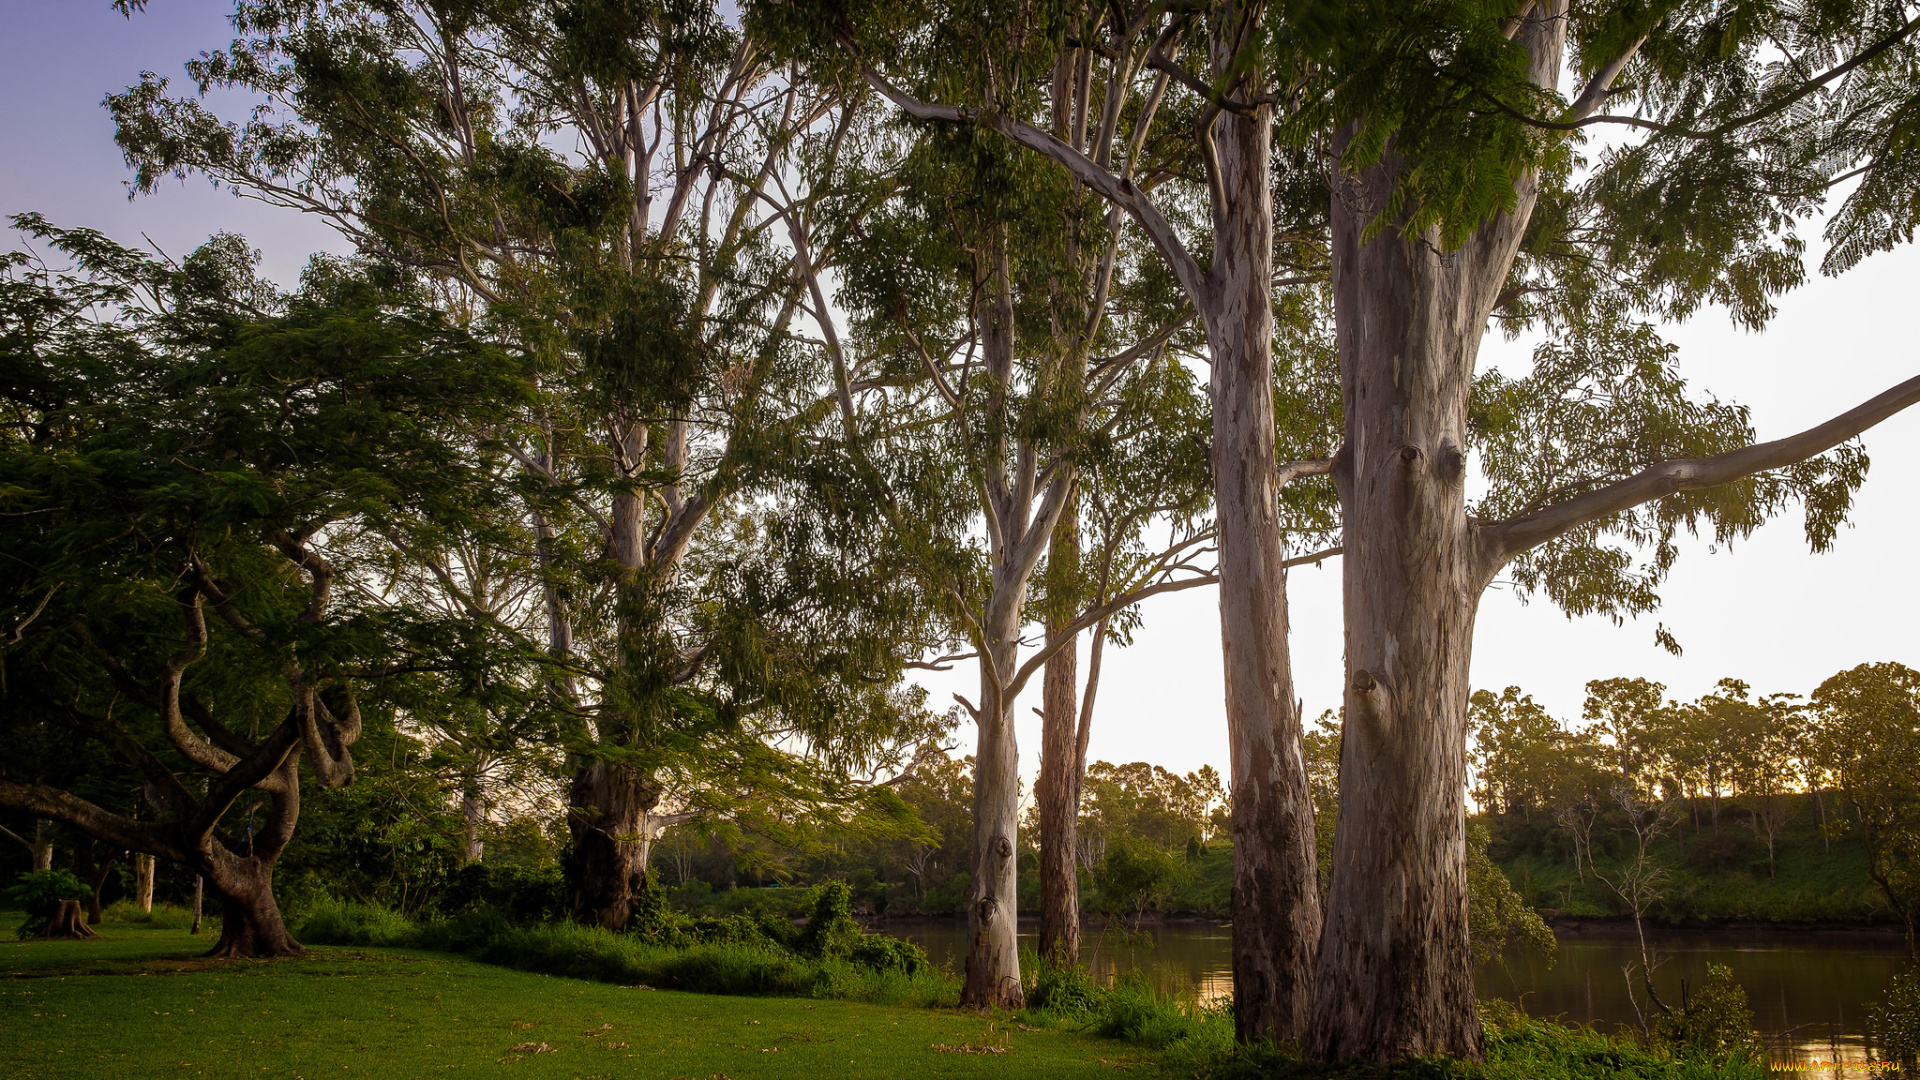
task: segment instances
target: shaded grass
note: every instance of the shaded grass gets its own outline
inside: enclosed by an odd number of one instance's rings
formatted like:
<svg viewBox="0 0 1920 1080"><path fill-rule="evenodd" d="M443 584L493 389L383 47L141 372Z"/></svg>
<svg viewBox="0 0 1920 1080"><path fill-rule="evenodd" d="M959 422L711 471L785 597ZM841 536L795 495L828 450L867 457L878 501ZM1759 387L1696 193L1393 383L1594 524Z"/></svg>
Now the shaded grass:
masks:
<svg viewBox="0 0 1920 1080"><path fill-rule="evenodd" d="M0 1076L23 1078L124 1077L379 1076L383 1079L452 1076L707 1078L719 1074L742 1080L850 1078L1093 1077L1151 1064L1144 1053L1056 1025L1033 1030L969 1012L824 1000L730 997L645 990L514 971L461 958L407 950L315 948L307 959L245 962L196 959L207 943L177 931L109 924L99 942L0 943L0 1054ZM1009 1051L989 1056L936 1051L934 1046L1007 1046ZM513 1051L525 1044L547 1045L547 1052Z"/></svg>

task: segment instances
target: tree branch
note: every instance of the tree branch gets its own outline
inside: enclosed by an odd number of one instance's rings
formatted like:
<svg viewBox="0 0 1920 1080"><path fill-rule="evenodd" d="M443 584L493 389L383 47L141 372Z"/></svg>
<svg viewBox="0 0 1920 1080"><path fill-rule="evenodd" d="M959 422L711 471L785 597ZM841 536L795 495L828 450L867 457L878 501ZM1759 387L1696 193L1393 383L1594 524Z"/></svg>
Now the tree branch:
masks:
<svg viewBox="0 0 1920 1080"><path fill-rule="evenodd" d="M1200 306L1208 293L1206 276L1167 220L1128 176L1117 176L1101 168L1075 148L1047 132L1019 120L983 110L922 102L895 86L862 60L861 71L869 85L915 119L979 126L992 130L1058 163L1090 189L1129 213L1160 251L1191 298Z"/></svg>
<svg viewBox="0 0 1920 1080"><path fill-rule="evenodd" d="M1479 534L1487 575L1521 553L1590 522L1675 493L1709 488L1812 458L1886 420L1920 400L1919 375L1834 418L1798 434L1702 459L1669 460L1650 466L1634 476L1521 517L1480 527Z"/></svg>

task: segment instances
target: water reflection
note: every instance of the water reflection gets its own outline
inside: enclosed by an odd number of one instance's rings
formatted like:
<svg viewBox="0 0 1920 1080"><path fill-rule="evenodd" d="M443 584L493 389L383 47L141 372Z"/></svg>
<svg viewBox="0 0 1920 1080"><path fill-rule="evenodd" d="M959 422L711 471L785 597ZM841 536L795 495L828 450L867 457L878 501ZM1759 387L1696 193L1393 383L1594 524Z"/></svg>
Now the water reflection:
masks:
<svg viewBox="0 0 1920 1080"><path fill-rule="evenodd" d="M1651 937L1661 958L1655 984L1669 1004L1679 1001L1681 984L1701 985L1709 962L1726 964L1747 991L1757 1027L1776 1061L1841 1064L1835 1075L1866 1076L1857 1066L1868 1059L1864 1028L1865 1011L1905 964L1904 947L1898 934L1858 932L1665 931ZM1638 960L1633 938L1610 928L1603 932L1560 932L1561 950L1550 967L1542 958L1521 954L1484 966L1475 974L1480 995L1521 1001L1529 1014L1591 1024L1606 1032L1638 1027L1623 968ZM1139 947L1087 930L1083 939L1082 962L1103 984L1136 970L1161 992L1212 1001L1231 992L1229 925L1206 923L1151 927L1152 948ZM960 964L964 954L965 927L956 923L897 924L889 932L922 945L936 963ZM1038 935L1030 928L1019 936L1023 947L1035 947ZM1640 1008L1651 1008L1641 992Z"/></svg>

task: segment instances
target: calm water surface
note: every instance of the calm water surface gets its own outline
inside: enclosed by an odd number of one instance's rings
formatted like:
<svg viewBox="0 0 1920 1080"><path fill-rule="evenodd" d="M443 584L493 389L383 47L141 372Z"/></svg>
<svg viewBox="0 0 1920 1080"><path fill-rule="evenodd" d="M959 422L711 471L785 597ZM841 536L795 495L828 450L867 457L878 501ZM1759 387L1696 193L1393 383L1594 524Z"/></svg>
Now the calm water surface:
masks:
<svg viewBox="0 0 1920 1080"><path fill-rule="evenodd" d="M1747 991L1758 1029L1778 1061L1858 1061L1865 1060L1864 1013L1907 962L1899 934L1858 932L1669 931L1650 936L1661 958L1654 981L1670 1005L1678 1000L1682 978L1697 987L1704 979L1708 962L1727 965ZM1551 967L1541 958L1521 954L1480 968L1475 975L1480 995L1522 1001L1529 1014L1592 1024L1606 1032L1636 1023L1622 968L1639 959L1635 940L1610 928L1603 931L1560 931L1560 948ZM1119 946L1090 928L1083 935L1082 963L1104 983L1136 970L1164 993L1210 1000L1230 994L1230 927L1223 923L1152 927L1153 948ZM920 944L936 963L960 963L964 955L965 927L955 922L896 923L888 932ZM1037 945L1037 928L1022 928L1022 946Z"/></svg>

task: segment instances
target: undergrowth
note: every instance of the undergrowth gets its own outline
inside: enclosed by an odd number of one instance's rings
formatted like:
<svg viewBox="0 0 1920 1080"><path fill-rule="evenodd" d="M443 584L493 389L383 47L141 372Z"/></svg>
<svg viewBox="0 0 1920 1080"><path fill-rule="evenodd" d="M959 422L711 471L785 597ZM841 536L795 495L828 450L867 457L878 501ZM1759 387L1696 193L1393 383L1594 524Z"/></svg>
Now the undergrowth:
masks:
<svg viewBox="0 0 1920 1080"><path fill-rule="evenodd" d="M1762 1080L1769 1068L1755 1047L1747 1044L1706 1047L1667 1042L1649 1048L1626 1036L1608 1036L1593 1029L1532 1018L1508 1002L1481 1002L1485 1055L1484 1063L1437 1057L1400 1062L1389 1066L1355 1064L1331 1066L1306 1062L1293 1048L1271 1044L1236 1045L1231 1002L1210 1005L1157 993L1143 978L1124 977L1111 987L1100 987L1085 971L1034 964L1028 967L1026 1022L1064 1023L1093 1033L1154 1049L1168 1075L1205 1080L1363 1080L1598 1080Z"/></svg>
<svg viewBox="0 0 1920 1080"><path fill-rule="evenodd" d="M948 973L933 968L915 946L895 939L863 936L845 911L845 888L820 887L813 917L801 928L779 919L686 919L643 909L627 934L563 922L519 923L484 907L443 918L412 920L381 907L331 900L316 901L295 935L306 943L422 949L457 953L503 967L602 982L729 995L805 997L916 1005L956 1004L957 984Z"/></svg>

